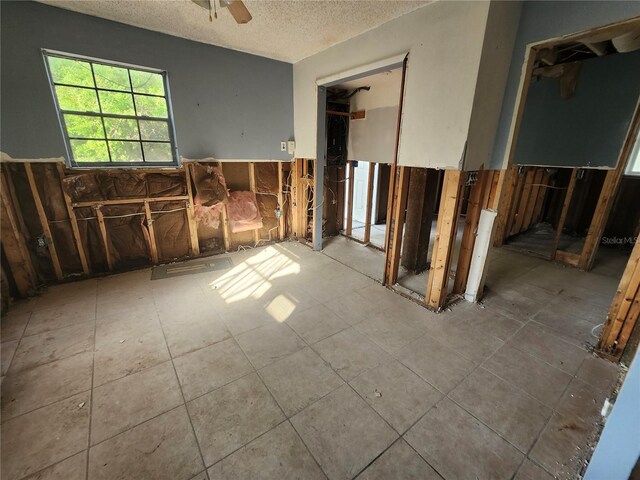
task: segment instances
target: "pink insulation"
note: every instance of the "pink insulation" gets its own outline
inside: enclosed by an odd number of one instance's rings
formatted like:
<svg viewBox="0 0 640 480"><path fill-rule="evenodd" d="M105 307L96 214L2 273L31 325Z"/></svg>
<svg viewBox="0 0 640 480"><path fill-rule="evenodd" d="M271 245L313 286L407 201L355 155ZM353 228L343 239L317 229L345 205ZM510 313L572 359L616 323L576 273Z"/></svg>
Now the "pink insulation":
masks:
<svg viewBox="0 0 640 480"><path fill-rule="evenodd" d="M236 233L251 230L263 228L262 218L259 212L255 193L250 191L235 191L230 192L227 207L228 219L231 232Z"/></svg>

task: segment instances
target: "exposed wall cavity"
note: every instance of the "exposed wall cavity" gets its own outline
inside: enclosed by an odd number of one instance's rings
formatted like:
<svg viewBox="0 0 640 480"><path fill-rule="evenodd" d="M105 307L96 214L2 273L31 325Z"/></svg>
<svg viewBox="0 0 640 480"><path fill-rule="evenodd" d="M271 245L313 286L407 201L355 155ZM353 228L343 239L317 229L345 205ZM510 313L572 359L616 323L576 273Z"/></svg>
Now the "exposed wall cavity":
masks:
<svg viewBox="0 0 640 480"><path fill-rule="evenodd" d="M43 48L166 70L168 75L179 155L190 158L214 157L222 159L261 160L291 159L290 155L280 151L280 143L293 137L293 101L292 68L290 64L141 29L32 2L1 2L1 52L2 60L1 83L1 120L3 129L0 149L14 158L44 158L66 156L63 139L45 69L41 52Z"/></svg>
<svg viewBox="0 0 640 480"><path fill-rule="evenodd" d="M640 92L640 52L610 55L582 61L574 96L562 99L560 92L560 79L543 77L532 81L529 89L519 136L517 142L514 163L524 165L592 167L614 168L627 133Z"/></svg>

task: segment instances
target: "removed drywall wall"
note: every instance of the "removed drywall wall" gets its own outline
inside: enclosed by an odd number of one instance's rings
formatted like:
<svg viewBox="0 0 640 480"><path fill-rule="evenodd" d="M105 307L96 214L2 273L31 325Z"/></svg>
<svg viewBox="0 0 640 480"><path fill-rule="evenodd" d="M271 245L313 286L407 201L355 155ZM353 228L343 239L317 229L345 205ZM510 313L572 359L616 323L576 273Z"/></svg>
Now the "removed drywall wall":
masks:
<svg viewBox="0 0 640 480"><path fill-rule="evenodd" d="M286 63L182 39L31 2L1 2L1 52L2 60L1 83L1 120L3 128L0 149L14 158L48 158L66 155L63 139L41 52L43 48L166 70L168 75L179 155L189 158L201 158L213 156L219 159L265 160L290 159L290 155L280 151L280 142L292 139L293 125L292 65Z"/></svg>
<svg viewBox="0 0 640 480"><path fill-rule="evenodd" d="M594 167L615 168L623 144L640 94L640 52L617 54L594 58L580 62L581 67L574 96L563 99L560 92L560 79L544 77L533 79L528 92L521 129L517 141L514 163L522 165Z"/></svg>

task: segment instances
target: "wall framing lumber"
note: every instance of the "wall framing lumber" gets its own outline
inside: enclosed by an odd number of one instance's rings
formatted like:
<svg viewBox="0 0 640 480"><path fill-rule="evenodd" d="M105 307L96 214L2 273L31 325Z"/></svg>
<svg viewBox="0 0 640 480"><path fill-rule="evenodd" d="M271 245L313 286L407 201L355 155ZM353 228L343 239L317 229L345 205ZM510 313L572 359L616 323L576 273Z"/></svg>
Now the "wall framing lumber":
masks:
<svg viewBox="0 0 640 480"><path fill-rule="evenodd" d="M378 164L374 163L369 163L368 179L367 184L365 222L363 241L365 244L370 242L371 223L373 195L374 186L375 170Z"/></svg>
<svg viewBox="0 0 640 480"><path fill-rule="evenodd" d="M285 225L284 202L284 196L283 192L284 186L283 162L277 162L278 174L278 193L277 195L278 207L280 210L280 216L278 219L278 238L281 242L285 237Z"/></svg>
<svg viewBox="0 0 640 480"><path fill-rule="evenodd" d="M526 169L521 173L518 171L516 175L516 181L515 188L513 192L513 196L510 203L510 208L505 229L505 241L509 236L513 235L514 228L518 210L522 199L522 194L526 178Z"/></svg>
<svg viewBox="0 0 640 480"><path fill-rule="evenodd" d="M449 271L457 234L457 228L462 201L464 181L466 177L465 172L454 170L446 170L438 217L436 233L425 299L426 304L437 311L444 306L446 301Z"/></svg>
<svg viewBox="0 0 640 480"><path fill-rule="evenodd" d="M60 185L72 230L73 235L84 274L90 274L90 269L87 260L84 247L81 238L76 216L73 209L71 199L69 195L66 191L63 185L63 180L65 177L64 167L62 163L57 163L56 165L60 181Z"/></svg>
<svg viewBox="0 0 640 480"><path fill-rule="evenodd" d="M144 202L146 222L149 238L150 253L151 255L152 261L154 264L158 264L158 253L155 232L152 216L148 200Z"/></svg>
<svg viewBox="0 0 640 480"><path fill-rule="evenodd" d="M524 230L524 221L526 216L526 212L529 205L534 177L536 173L536 169L528 169L525 176L517 212L515 216L514 223L511 233L513 235L520 233Z"/></svg>
<svg viewBox="0 0 640 480"><path fill-rule="evenodd" d="M507 229L512 203L514 202L515 190L518 179L517 167L513 165L502 171L495 194L495 200L494 207L497 211L496 226L494 241L494 246L499 247L503 245L506 239L507 233Z"/></svg>
<svg viewBox="0 0 640 480"><path fill-rule="evenodd" d="M345 232L347 237L352 237L353 217L353 208L355 177L355 170L354 166L352 162L348 162L347 181L348 185L347 196L347 208L346 227Z"/></svg>
<svg viewBox="0 0 640 480"><path fill-rule="evenodd" d="M561 261L558 259L563 257L557 257L558 247L563 230L569 208L575 187L577 179L578 168L573 168L569 183L566 191L560 216L557 227L556 234L552 247L551 254L551 258L554 260Z"/></svg>
<svg viewBox="0 0 640 480"><path fill-rule="evenodd" d="M224 207L221 211L221 216L223 231L223 240L224 248L225 252L229 252L230 248L231 234L228 220L227 207L227 203L225 200ZM219 162L219 168L221 173L223 173L223 169L222 162Z"/></svg>
<svg viewBox="0 0 640 480"><path fill-rule="evenodd" d="M38 282L38 278L32 263L30 255L25 242L24 237L21 232L15 204L11 201L9 193L8 180L3 169L0 188L1 206L0 214L1 218L0 227L2 243L2 250L8 262L17 289L19 294L25 296L34 290Z"/></svg>
<svg viewBox="0 0 640 480"><path fill-rule="evenodd" d="M637 238L635 245L618 287L610 308L609 313L601 334L597 349L601 355L615 361L619 361L640 315L640 242Z"/></svg>
<svg viewBox="0 0 640 480"><path fill-rule="evenodd" d="M92 207L99 205L105 206L114 205L144 204L144 202L166 202L185 201L189 201L189 196L185 195L179 196L149 197L134 198L132 199L124 199L102 200L90 201L76 202L72 203L73 208Z"/></svg>
<svg viewBox="0 0 640 480"><path fill-rule="evenodd" d="M388 286L394 285L397 281L403 237L404 224L406 212L409 187L409 180L411 167L397 166L398 172L393 204L393 208L391 216L388 220L387 230L389 234L390 243L386 245L385 252L385 271L384 278Z"/></svg>
<svg viewBox="0 0 640 480"><path fill-rule="evenodd" d="M105 252L105 256L107 261L108 268L110 271L113 270L113 261L109 245L108 234L105 223L103 214L101 210L101 205L95 205L94 208L96 215L98 221L99 229Z"/></svg>
<svg viewBox="0 0 640 480"><path fill-rule="evenodd" d="M249 180L249 187L251 192L256 193L256 185L255 166L255 162L248 162ZM260 241L260 233L259 229L253 229L253 235L254 245L257 245Z"/></svg>
<svg viewBox="0 0 640 480"><path fill-rule="evenodd" d="M190 163L186 163L184 166L185 179L188 197L186 209L189 231L191 252L193 256L197 256L200 254L200 250L197 227L195 218L194 198L191 177L191 167Z"/></svg>
<svg viewBox="0 0 640 480"><path fill-rule="evenodd" d="M465 292L473 254L480 216L482 209L482 205L486 190L491 186L489 184L492 180L492 171L479 171L476 183L472 186L469 197L464 226L453 289L453 294L461 294Z"/></svg>
<svg viewBox="0 0 640 480"><path fill-rule="evenodd" d="M48 249L50 254L55 274L58 280L63 279L63 274L55 245L53 239L46 214L42 202L35 180L31 166L29 163L25 163L25 171L37 211L38 215L47 244Z"/></svg>
<svg viewBox="0 0 640 480"><path fill-rule="evenodd" d="M543 174L543 169L535 169L533 176L530 193L528 197L527 204L524 214L523 218L522 227L520 231L525 231L529 229L532 223L534 211L535 209L540 189L541 182Z"/></svg>

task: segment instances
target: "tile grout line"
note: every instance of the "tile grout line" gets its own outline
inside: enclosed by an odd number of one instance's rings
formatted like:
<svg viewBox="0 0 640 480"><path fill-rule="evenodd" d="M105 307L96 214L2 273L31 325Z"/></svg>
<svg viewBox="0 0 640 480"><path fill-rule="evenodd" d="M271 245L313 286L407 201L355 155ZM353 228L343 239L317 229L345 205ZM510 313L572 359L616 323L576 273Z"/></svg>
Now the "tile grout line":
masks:
<svg viewBox="0 0 640 480"><path fill-rule="evenodd" d="M182 399L182 404L174 408L178 408L183 406L188 418L191 429L198 451L205 473L205 477L208 479L209 477L203 455L201 446L195 431L189 410L186 404L186 400L177 370L167 341L165 331L159 316L158 307L155 300L155 296L152 292L151 296L155 311L156 320L162 333L166 349L169 354L169 358L172 366L175 377Z"/></svg>
<svg viewBox="0 0 640 480"><path fill-rule="evenodd" d="M93 404L93 389L95 373L95 356L96 346L97 324L98 298L98 282L96 282L95 303L94 321L93 338L92 360L91 379L91 388L89 396L89 420L87 440L86 463L85 479L89 480L89 468L91 441L92 416Z"/></svg>

